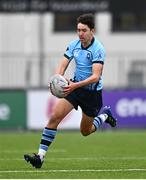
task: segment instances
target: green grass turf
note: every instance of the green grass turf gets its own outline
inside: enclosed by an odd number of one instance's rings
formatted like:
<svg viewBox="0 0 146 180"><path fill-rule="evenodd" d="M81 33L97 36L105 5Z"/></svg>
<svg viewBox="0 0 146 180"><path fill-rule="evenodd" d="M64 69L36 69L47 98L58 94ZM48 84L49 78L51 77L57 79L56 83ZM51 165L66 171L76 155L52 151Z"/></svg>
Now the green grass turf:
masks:
<svg viewBox="0 0 146 180"><path fill-rule="evenodd" d="M100 131L91 135L87 137L83 137L79 132L65 132L59 131L56 137L56 139L51 146L46 156L45 163L41 169L35 169L28 163L23 160L23 154L37 152L41 136L41 132L24 132L26 133L18 132L0 132L0 179L15 179L13 178L20 179L26 178L29 179L40 179L44 178L48 179L51 178L62 179L60 178L69 179L73 178L80 179L94 178L98 179L100 178L109 179L107 178L114 179L133 179L138 178L136 179L146 178L146 131Z"/></svg>

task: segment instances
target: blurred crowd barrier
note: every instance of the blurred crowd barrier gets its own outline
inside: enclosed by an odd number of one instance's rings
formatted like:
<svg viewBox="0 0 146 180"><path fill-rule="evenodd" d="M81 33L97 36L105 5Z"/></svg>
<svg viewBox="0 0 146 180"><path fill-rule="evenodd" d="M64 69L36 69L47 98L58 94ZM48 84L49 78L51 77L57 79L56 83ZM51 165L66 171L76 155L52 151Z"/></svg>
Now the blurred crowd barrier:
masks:
<svg viewBox="0 0 146 180"><path fill-rule="evenodd" d="M52 113L53 107L57 100L48 90L41 89L33 90L25 90L27 91L21 90L0 90L0 130L11 129L21 129L21 130L25 129L38 130L43 129L46 125ZM108 125L104 123L101 129L115 130L118 129L146 129L146 90L103 90L103 105L111 106L112 111L114 115L118 120L116 128L112 128ZM72 130L79 130L82 113L80 107L76 110L71 111L64 119L59 126L59 129L67 130L71 129Z"/></svg>
<svg viewBox="0 0 146 180"><path fill-rule="evenodd" d="M60 53L52 53L46 54L31 54L29 55L18 53L0 54L0 88L2 89L6 88L10 89L17 88L22 88L26 89L31 88L43 88L48 86L49 79L54 72L60 60L64 55ZM119 88L117 89L124 88L146 88L146 53L121 53L115 52L117 53L107 53L104 69L103 75L104 81L104 87L107 88L114 88L112 89ZM74 69L75 67L74 62L71 62L65 76L70 79L73 75Z"/></svg>

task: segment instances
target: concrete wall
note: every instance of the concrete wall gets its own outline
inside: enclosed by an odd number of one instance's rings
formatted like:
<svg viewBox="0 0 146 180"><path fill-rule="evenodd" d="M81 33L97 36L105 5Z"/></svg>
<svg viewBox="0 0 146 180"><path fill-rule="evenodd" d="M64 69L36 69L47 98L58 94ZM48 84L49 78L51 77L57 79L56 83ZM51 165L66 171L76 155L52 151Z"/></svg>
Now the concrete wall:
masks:
<svg viewBox="0 0 146 180"><path fill-rule="evenodd" d="M0 17L0 79L0 85L5 87L10 86L17 86L24 87L29 85L35 87L39 86L41 81L45 87L48 80L48 78L53 72L64 52L69 42L77 37L76 32L72 33L68 32L62 33L54 33L53 31L54 15L51 13L40 15L33 13L28 14L1 14ZM100 13L96 14L96 37L104 44L107 51L107 59L105 68L104 73L105 77L104 81L106 87L116 87L120 86L123 87L127 86L128 82L128 74L131 69L133 61L146 61L146 33L111 33L111 14L107 12L105 13ZM43 62L43 75L41 75L40 68L42 60ZM146 85L146 74L144 74L144 82ZM40 52L44 52L43 56L40 56ZM145 70L142 69L142 72L145 73ZM69 75L71 70L69 70Z"/></svg>

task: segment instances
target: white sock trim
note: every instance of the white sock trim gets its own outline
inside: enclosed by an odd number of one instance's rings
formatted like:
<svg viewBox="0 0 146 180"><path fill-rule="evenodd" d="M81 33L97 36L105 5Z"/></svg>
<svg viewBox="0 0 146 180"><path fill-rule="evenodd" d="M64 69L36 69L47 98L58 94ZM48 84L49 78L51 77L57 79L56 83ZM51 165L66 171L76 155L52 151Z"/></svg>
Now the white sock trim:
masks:
<svg viewBox="0 0 146 180"><path fill-rule="evenodd" d="M39 155L41 160L43 160L46 154L46 151L42 149L39 149L38 155Z"/></svg>
<svg viewBox="0 0 146 180"><path fill-rule="evenodd" d="M106 114L100 114L98 117L103 121L101 122L105 122L105 121L108 117L108 115Z"/></svg>

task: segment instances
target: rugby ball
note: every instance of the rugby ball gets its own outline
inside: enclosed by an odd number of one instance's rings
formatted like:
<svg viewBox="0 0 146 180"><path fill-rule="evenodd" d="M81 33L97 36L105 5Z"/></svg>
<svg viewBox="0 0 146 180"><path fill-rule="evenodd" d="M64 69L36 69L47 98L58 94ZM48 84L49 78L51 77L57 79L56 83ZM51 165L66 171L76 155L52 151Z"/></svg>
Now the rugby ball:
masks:
<svg viewBox="0 0 146 180"><path fill-rule="evenodd" d="M50 90L53 95L59 98L61 98L65 97L64 93L63 92L63 88L68 86L68 82L65 78L65 77L59 74L57 74L53 75L50 79Z"/></svg>

